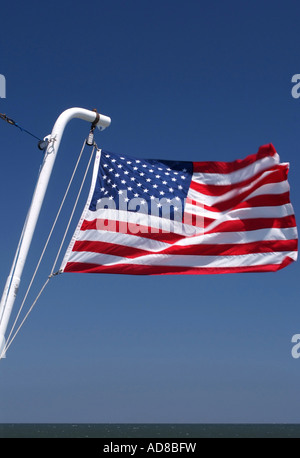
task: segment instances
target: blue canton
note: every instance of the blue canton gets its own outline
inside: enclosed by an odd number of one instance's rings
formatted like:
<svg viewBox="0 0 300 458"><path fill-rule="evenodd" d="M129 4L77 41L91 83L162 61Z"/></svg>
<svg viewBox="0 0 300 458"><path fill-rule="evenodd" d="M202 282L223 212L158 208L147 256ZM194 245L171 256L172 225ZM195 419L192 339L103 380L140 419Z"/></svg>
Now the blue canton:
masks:
<svg viewBox="0 0 300 458"><path fill-rule="evenodd" d="M176 211L176 202L180 203L179 208L181 208L183 217L184 206L191 181L193 170L193 162L146 159L138 159L134 157L119 155L102 150L97 180L90 206L90 210L95 211L98 204L111 201L117 210L122 210L126 207L127 211L131 211L149 214L151 213L151 207L156 205L158 213L160 208L164 202L171 203L170 212L170 218L172 219L174 215L174 207Z"/></svg>

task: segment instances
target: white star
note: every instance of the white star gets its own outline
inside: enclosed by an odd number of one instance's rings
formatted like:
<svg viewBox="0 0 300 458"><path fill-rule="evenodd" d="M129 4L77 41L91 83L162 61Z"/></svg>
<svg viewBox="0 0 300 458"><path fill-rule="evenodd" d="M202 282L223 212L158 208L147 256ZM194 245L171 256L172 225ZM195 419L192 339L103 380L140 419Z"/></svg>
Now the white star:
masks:
<svg viewBox="0 0 300 458"><path fill-rule="evenodd" d="M139 197L139 195L140 194L136 193L135 192L134 197Z"/></svg>
<svg viewBox="0 0 300 458"><path fill-rule="evenodd" d="M185 180L187 178L185 176L181 176L181 179Z"/></svg>
<svg viewBox="0 0 300 458"><path fill-rule="evenodd" d="M148 189L145 188L143 192L146 193L148 192Z"/></svg>

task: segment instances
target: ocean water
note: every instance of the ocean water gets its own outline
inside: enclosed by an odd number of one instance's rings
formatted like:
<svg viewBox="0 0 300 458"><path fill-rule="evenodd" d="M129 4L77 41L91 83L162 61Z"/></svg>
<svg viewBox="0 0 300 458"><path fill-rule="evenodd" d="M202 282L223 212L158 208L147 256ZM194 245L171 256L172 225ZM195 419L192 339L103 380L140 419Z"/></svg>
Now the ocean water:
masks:
<svg viewBox="0 0 300 458"><path fill-rule="evenodd" d="M23 424L19 423L7 424L0 424L0 438L102 438L106 439L123 438L132 438L175 439L183 439L187 440L199 438L300 438L300 424L96 424L92 423L76 424L62 424L58 423L42 424Z"/></svg>

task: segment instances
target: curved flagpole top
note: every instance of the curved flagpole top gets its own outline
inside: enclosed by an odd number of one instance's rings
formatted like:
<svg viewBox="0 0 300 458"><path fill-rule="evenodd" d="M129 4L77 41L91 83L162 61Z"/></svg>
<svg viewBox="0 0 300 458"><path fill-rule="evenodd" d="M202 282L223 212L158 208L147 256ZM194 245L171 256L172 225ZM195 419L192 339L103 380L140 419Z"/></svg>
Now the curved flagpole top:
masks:
<svg viewBox="0 0 300 458"><path fill-rule="evenodd" d="M46 156L50 154L52 155L58 151L60 143L64 130L66 126L72 119L77 118L93 123L99 116L99 119L96 125L100 130L103 130L111 125L111 118L95 111L84 109L85 108L73 107L75 108L70 108L61 113L57 119L53 127L51 135L46 136L43 140L48 139L48 146L46 150Z"/></svg>
<svg viewBox="0 0 300 458"><path fill-rule="evenodd" d="M53 131L63 125L65 126L71 119L75 118L79 118L92 123L96 120L97 116L97 112L95 111L84 109L85 108L73 107L75 108L70 108L61 113L56 122L53 128ZM99 113L99 120L96 125L100 130L103 130L111 125L111 118Z"/></svg>

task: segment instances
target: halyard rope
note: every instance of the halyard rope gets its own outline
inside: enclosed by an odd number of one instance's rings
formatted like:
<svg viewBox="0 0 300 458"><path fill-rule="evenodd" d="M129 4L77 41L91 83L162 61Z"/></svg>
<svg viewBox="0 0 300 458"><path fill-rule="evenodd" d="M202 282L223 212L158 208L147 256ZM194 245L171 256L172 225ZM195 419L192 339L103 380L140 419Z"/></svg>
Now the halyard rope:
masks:
<svg viewBox="0 0 300 458"><path fill-rule="evenodd" d="M55 275L54 270L61 251L66 237L75 211L77 206L78 201L80 197L81 193L91 162L95 150L95 146L93 146L89 161L86 168L84 176L73 207L64 235L56 257L52 267L51 272L49 276L49 278L51 278Z"/></svg>

